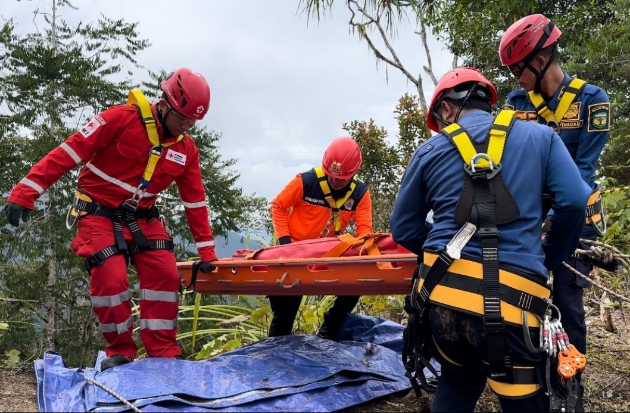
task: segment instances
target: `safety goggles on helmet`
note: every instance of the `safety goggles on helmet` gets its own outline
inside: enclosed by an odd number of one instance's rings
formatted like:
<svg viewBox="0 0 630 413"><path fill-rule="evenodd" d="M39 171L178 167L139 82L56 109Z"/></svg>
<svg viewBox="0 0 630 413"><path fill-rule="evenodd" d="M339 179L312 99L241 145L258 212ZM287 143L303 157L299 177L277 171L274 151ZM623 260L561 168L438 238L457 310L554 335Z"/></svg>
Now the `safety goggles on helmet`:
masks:
<svg viewBox="0 0 630 413"><path fill-rule="evenodd" d="M482 82L470 83L470 87L457 91L456 92L456 88L452 88L444 92L440 98L439 103L445 99L448 98L456 100L460 100L465 98L468 96L469 99L478 99L490 101L491 99L491 95L487 85Z"/></svg>

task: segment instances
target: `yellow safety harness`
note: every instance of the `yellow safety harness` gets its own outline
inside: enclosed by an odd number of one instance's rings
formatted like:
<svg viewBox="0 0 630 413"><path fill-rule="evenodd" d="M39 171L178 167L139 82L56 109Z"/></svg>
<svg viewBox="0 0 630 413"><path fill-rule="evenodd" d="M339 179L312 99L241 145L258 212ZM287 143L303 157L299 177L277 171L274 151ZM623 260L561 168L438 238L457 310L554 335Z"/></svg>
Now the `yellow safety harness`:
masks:
<svg viewBox="0 0 630 413"><path fill-rule="evenodd" d="M537 112L547 123L551 127L557 132L559 131L559 125L570 106L581 92L586 84L585 81L574 77L564 89L558 106L555 112L551 111L548 107L546 102L540 94L533 91L528 92L528 95L531 102L535 107Z"/></svg>
<svg viewBox="0 0 630 413"><path fill-rule="evenodd" d="M574 77L564 89L558 106L555 112L551 111L541 95L532 91L528 92L529 99L535 107L538 114L545 119L546 123L559 134L560 123L570 106L580 94L588 82ZM593 229L598 236L603 236L606 231L606 222L603 213L601 196L599 187L596 187L588 200L586 214L586 224L591 225Z"/></svg>
<svg viewBox="0 0 630 413"><path fill-rule="evenodd" d="M335 235L340 235L341 229L340 209L347 201L355 190L358 181L356 177L353 177L349 188L345 195L341 198L336 200L333 198L331 189L328 183L326 174L324 172L322 167L316 167L314 170L316 174L318 182L323 193L324 197L332 211L331 214L331 219L321 233L323 234L327 231L331 221L334 222Z"/></svg>
<svg viewBox="0 0 630 413"><path fill-rule="evenodd" d="M90 195L80 190L75 190L75 197L66 219L66 225L70 229L75 227L80 217L87 215L94 215L106 217L113 220L115 244L96 252L86 259L86 266L88 270L101 264L110 257L117 254L123 254L128 257L133 254L150 249L163 249L172 251L174 246L172 240L147 240L137 224L135 219L147 219L147 223L160 216L155 205L148 209L138 209L139 204L150 183L164 148L181 141L185 135L181 135L171 142L161 143L157 130L156 121L149 102L140 90L134 89L129 92L127 103L138 108L141 120L146 129L149 140L152 145L146 167L139 184L132 196L115 209L108 208L94 201ZM123 221L127 223L136 244L128 246L123 235Z"/></svg>
<svg viewBox="0 0 630 413"><path fill-rule="evenodd" d="M496 117L489 134L489 140L488 149L486 154L479 154L473 145L471 140L467 133L461 126L456 123L449 125L442 130L442 133L449 137L456 147L466 165L474 172L477 169L483 169L492 168L499 165L502 156L507 134L513 123L515 118L516 112L511 110L502 110Z"/></svg>
<svg viewBox="0 0 630 413"><path fill-rule="evenodd" d="M456 209L464 211L457 221L464 220L464 226L443 251L424 252L423 264L414 272L412 292L404 308L409 314L409 322L403 338L403 361L414 388L422 387L427 391L433 390L424 376L423 369L428 367L432 348L439 352L433 341L426 317L426 302L430 301L471 314L480 315L483 320L483 331L488 343L488 370L490 383L500 388L503 382L514 386L510 388L523 397L538 389L534 369L513 368L505 348L504 335L506 324L521 325L529 337L529 328L538 328L540 324L538 317L543 317L549 305L546 299L551 295L549 290L541 281L499 267L498 246L499 232L495 224L511 222L518 217L518 208L506 191L502 192L501 161L506 140L517 115L514 110L503 110L496 117L483 144L474 144L465 129L455 122L440 131L453 142L464 162L467 179ZM476 228L482 248L481 263L459 258L461 250ZM487 151L479 153L476 149L486 143ZM464 231L469 236L462 242L460 236Z"/></svg>
<svg viewBox="0 0 630 413"><path fill-rule="evenodd" d="M163 149L181 141L185 135L179 135L175 141L165 143L161 143L157 132L156 121L153 115L149 102L140 90L134 89L129 92L127 104L134 105L140 110L141 119L146 129L149 140L153 146L152 146L147 164L139 185L131 198L124 202L135 210L139 203L149 184L155 170L157 163L162 155Z"/></svg>

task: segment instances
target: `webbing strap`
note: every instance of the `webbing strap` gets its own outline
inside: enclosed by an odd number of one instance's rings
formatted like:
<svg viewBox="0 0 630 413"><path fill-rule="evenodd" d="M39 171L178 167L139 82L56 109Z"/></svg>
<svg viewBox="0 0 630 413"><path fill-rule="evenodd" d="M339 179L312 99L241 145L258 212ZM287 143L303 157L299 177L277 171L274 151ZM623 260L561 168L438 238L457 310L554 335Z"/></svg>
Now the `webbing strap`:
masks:
<svg viewBox="0 0 630 413"><path fill-rule="evenodd" d="M501 111L495 119L488 134L489 139L488 148L486 153L494 165L498 165L501 161L505 143L508 134L516 118L516 111L506 109ZM478 154L466 130L456 122L444 128L441 132L451 140L458 150L464 162L467 164L481 169L490 167L488 160L484 157L477 158ZM473 166L473 160L475 161Z"/></svg>
<svg viewBox="0 0 630 413"><path fill-rule="evenodd" d="M93 268L102 265L105 260L117 254L131 255L148 250L158 250L158 249L170 251L174 251L174 244L172 240L148 240L146 244L142 249L136 244L129 246L128 249L122 250L115 244L107 247L93 254L86 259L86 265L88 272Z"/></svg>
<svg viewBox="0 0 630 413"><path fill-rule="evenodd" d="M141 119L146 129L149 140L152 146L147 165L143 174L140 185L143 188L147 188L155 170L156 165L162 154L163 148L170 146L182 140L185 135L179 135L175 141L166 143L160 143L160 139L157 131L156 122L151 109L150 103L139 89L135 89L130 91L128 95L127 104L134 105L139 109Z"/></svg>
<svg viewBox="0 0 630 413"><path fill-rule="evenodd" d="M495 119L488 133L488 144L487 153L483 154L478 153L472 140L465 129L456 123L446 126L442 131L455 145L466 165L471 168L465 168L473 183L473 195L471 216L467 220L478 227L478 234L482 249L483 277L482 285L484 301L483 328L488 343L489 375L494 379L505 377L506 371L509 366L509 357L506 357L504 336L505 328L505 321L501 314L498 251L498 242L499 232L496 226L495 206L496 198L492 191L489 183L496 175L496 170L500 171L500 164L506 139L516 118L516 112L512 110L502 110Z"/></svg>
<svg viewBox="0 0 630 413"><path fill-rule="evenodd" d="M339 235L341 227L340 213L340 209L350 197L355 189L357 184L357 178L353 177L349 188L346 194L342 198L335 200L332 196L332 192L328 184L327 177L324 172L322 167L316 167L314 169L321 189L323 193L324 197L332 211L332 218L334 223L335 235Z"/></svg>
<svg viewBox="0 0 630 413"><path fill-rule="evenodd" d="M528 92L528 95L531 102L535 107L538 114L543 117L548 124L558 124L563 118L570 106L581 92L586 84L586 81L574 77L564 89L558 106L556 109L555 113L549 109L544 99L540 94L533 91Z"/></svg>
<svg viewBox="0 0 630 413"><path fill-rule="evenodd" d="M340 257L349 249L353 247L363 246L368 255L379 255L381 254L376 243L377 238L389 235L388 233L377 232L377 233L370 234L360 237L355 237L350 234L344 234L337 236L340 242L329 250L324 253L321 257ZM380 269L390 269L394 266L389 262L378 262L376 266ZM317 266L313 268L318 268Z"/></svg>

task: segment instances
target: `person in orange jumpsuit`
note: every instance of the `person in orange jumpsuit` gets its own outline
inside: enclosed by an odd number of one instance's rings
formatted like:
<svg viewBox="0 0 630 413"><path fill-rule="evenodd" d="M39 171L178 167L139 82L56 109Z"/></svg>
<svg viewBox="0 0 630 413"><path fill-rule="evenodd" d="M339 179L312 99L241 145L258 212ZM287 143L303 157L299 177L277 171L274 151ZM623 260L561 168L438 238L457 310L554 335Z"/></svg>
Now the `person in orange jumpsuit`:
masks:
<svg viewBox="0 0 630 413"><path fill-rule="evenodd" d="M356 228L355 235L359 237L372 233L372 205L369 188L355 176L362 163L361 151L356 141L349 137L340 137L333 140L324 153L321 166L296 175L276 197L271 204L272 219L279 243L283 245L298 241L338 235L344 231L352 219ZM269 336L281 336L290 334L303 296L269 296L273 317L269 330ZM352 311L358 302L360 296L337 296L331 309L325 313L323 324L318 333L322 337L336 341L347 314Z"/></svg>
<svg viewBox="0 0 630 413"><path fill-rule="evenodd" d="M180 68L161 83L162 98L152 106L143 96L135 104L113 106L98 114L88 123L40 160L11 191L5 210L9 223L18 227L21 218L26 221L38 197L66 173L83 162L77 184L77 194L69 217L77 228L77 233L70 246L78 257L85 258L90 277L89 292L93 309L100 323L101 331L108 344L105 349L106 357L101 363L101 370L131 362L136 357L138 348L132 336L134 326L130 301L132 296L127 275L127 261L130 257L139 277L140 336L149 357L180 358L181 351L176 341L179 281L172 239L160 219L155 203L158 195L174 182L178 187L186 217L202 261L200 271L213 271L212 261L216 260L215 243L211 229L204 185L201 178L199 152L192 138L185 133L207 113L210 102L210 89L203 75L186 68ZM155 169L149 174L151 164Z"/></svg>

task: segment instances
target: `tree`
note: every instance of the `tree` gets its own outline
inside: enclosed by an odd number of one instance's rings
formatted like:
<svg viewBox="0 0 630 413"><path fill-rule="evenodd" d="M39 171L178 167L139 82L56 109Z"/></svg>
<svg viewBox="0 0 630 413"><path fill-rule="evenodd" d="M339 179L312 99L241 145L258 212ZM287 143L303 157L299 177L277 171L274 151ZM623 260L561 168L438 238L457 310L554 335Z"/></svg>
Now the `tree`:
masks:
<svg viewBox="0 0 630 413"><path fill-rule="evenodd" d="M558 2L548 2L537 0L528 0L521 2L512 2L505 0L459 1L449 0L445 1L425 1L422 7L427 23L433 31L447 46L452 53L461 57L462 64L477 67L496 85L499 93L499 103L504 102L508 93L518 87L507 71L501 67L497 51L502 33L514 22L528 14L541 13L553 20L563 33L559 43L559 61L568 73L592 82L606 90L612 103L612 126L611 137L601 157L599 175L624 184L630 183L630 166L627 161L629 153L625 141L630 132L630 121L627 115L630 109L628 76L630 72L630 38L628 34L630 0L617 0L610 2L593 2L589 0L562 0Z"/></svg>
<svg viewBox="0 0 630 413"><path fill-rule="evenodd" d="M82 24L72 27L58 17L58 10L63 7L75 8L68 0L54 0L49 12L34 10L34 18L45 22L43 30L22 36L15 35L12 21L5 22L2 48L5 52L0 83L3 85L1 98L8 109L2 120L2 129L8 133L2 137L5 156L13 157L12 176L25 174L31 165L60 143L77 128L72 124L83 119L83 111L96 111L122 100L132 83L127 79L114 81L110 79L121 74L123 61L139 67L133 55L149 46L148 41L137 38L136 25L103 17L95 24ZM8 245L6 261L12 264L5 274L4 295L30 299L41 304L32 309L30 322L35 324L36 330L43 328L45 340L44 346L53 349L63 349L70 354L72 362L86 362L90 348L98 338L94 331L94 323L89 304L86 300L87 276L81 262L73 257L67 246L72 236L70 232L64 229L65 210L71 202L74 185L73 174L68 174L49 189L37 204L31 223L16 231L3 230L2 236ZM24 304L14 301L6 311L13 315ZM13 146L17 149L11 156Z"/></svg>
<svg viewBox="0 0 630 413"><path fill-rule="evenodd" d="M430 136L430 132L426 126L426 111L420 108L418 96L406 94L400 98L394 111L398 124L398 140L396 145L392 145L387 141L388 133L384 128L376 125L373 119L366 121L354 121L344 124L343 128L361 147L363 162L358 174L370 190L372 201L373 226L375 231L389 232L389 216L393 206L402 175L411 156L418 146L424 142Z"/></svg>
<svg viewBox="0 0 630 413"><path fill-rule="evenodd" d="M344 0L351 15L349 23L352 32L358 34L359 38L365 40L369 48L377 58L377 62L383 62L388 66L401 72L416 88L421 109L426 110L427 106L424 92L422 70L427 74L435 86L437 80L433 72L431 56L427 41L427 27L424 21L424 16L419 2L411 0ZM391 44L391 38L397 34L397 25L411 19L417 27L415 34L419 36L426 58L426 62L416 76L413 69L406 67ZM331 11L335 4L334 0L300 0L300 7L308 18L315 18L319 20L324 12ZM378 42L383 43L379 48Z"/></svg>
<svg viewBox="0 0 630 413"><path fill-rule="evenodd" d="M124 72L124 67L143 68L135 59L136 54L150 46L149 42L138 37L138 24L102 17L96 23L81 23L72 27L59 17L58 10L64 7L75 8L68 0L53 0L49 11L34 10L34 18L42 29L22 36L16 36L12 20L6 21L0 29L0 104L0 156L5 174L1 193L6 195L11 187L25 175L31 166L52 149L60 144L92 115L112 105L124 103L129 90L138 86L131 71ZM11 299L0 301L0 320L11 320L9 332L2 336L2 347L16 348L26 355L47 347L63 353L70 364L84 366L94 360L96 348L104 345L87 294L88 277L82 261L73 255L68 245L74 234L65 228L65 217L74 192L77 169L50 187L37 203L30 222L15 229L3 225L0 230L3 260L3 277L0 281L0 296ZM235 160L223 160L218 153L219 133L200 130L198 141L202 148L202 157L211 210L216 214L215 231L221 233L244 224L248 211L263 202L254 196L246 197L236 185L237 174L229 170ZM146 93L156 95L155 82ZM175 212L170 221L183 220ZM36 339L43 334L45 341L40 343ZM169 205L167 213L178 209ZM172 201L167 193L166 202Z"/></svg>

